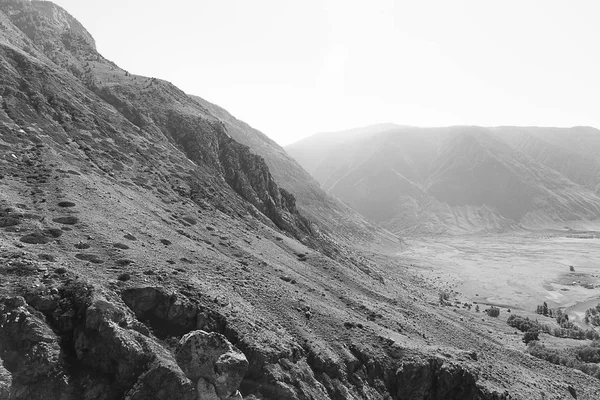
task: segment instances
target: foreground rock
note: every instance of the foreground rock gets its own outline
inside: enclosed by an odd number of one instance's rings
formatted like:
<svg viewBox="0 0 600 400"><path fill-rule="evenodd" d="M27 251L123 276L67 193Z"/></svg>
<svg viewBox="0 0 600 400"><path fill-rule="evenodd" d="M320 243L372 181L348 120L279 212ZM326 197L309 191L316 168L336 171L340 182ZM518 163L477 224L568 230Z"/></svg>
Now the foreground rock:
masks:
<svg viewBox="0 0 600 400"><path fill-rule="evenodd" d="M70 390L60 382L63 376L61 364L61 350L58 338L45 322L42 315L36 314L29 308L22 296L0 300L0 357L3 361L5 367L0 368L0 398L6 398L6 391L10 386L10 398L44 399L49 398L48 394L61 392L66 393Z"/></svg>
<svg viewBox="0 0 600 400"><path fill-rule="evenodd" d="M244 354L236 348L222 335L218 333L209 333L202 331L193 331L181 338L176 356L177 362L188 378L197 383L198 393L203 393L208 398L213 397L212 392L220 399L226 399L236 395L237 390L244 377L249 364Z"/></svg>
<svg viewBox="0 0 600 400"><path fill-rule="evenodd" d="M430 399L434 400L453 399L474 399L483 398L476 385L476 377L468 371L460 367L450 364L446 364L441 360L436 359L428 360L421 360L407 361L402 364L396 373L397 398L402 400L417 399Z"/></svg>

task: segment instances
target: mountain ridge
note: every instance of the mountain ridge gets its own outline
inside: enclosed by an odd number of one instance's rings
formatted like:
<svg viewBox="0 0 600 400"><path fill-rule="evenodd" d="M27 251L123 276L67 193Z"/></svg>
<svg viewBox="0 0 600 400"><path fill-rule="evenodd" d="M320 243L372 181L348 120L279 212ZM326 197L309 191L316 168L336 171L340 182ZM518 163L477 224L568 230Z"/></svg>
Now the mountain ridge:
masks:
<svg viewBox="0 0 600 400"><path fill-rule="evenodd" d="M561 149L554 142L561 143L564 136L571 132L580 140L595 141L600 135L599 131L587 127L563 128L500 127L490 128L470 126L458 126L443 128L419 128L400 126L390 129L389 125L369 127L365 132L355 131L344 142L343 133L334 134L336 144L330 144L322 135L313 136L285 148L322 184L323 188L347 202L364 215L395 233L466 233L484 230L501 231L517 227L522 223L530 228L535 228L535 221L559 225L563 222L581 220L594 220L600 218L596 162L580 149ZM469 229L462 229L450 215L465 212L474 223ZM321 156L310 160L306 155L313 148L319 148ZM419 228L418 219L435 221L434 226L424 223ZM544 132L553 133L553 141L544 140ZM366 157L370 157L371 165L359 163ZM530 135L530 142L522 142L523 135ZM339 176L345 176L346 182L339 182ZM359 201L357 193L364 193ZM537 147L531 147L535 138ZM364 189L358 189L365 184L369 185Z"/></svg>

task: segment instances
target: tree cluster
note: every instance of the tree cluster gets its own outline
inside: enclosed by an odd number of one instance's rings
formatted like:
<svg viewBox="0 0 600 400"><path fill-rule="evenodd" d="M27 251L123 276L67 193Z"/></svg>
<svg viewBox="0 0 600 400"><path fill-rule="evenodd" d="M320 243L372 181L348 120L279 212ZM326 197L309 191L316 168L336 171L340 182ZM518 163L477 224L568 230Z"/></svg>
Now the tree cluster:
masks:
<svg viewBox="0 0 600 400"><path fill-rule="evenodd" d="M560 350L547 348L535 340L528 345L528 352L535 357L542 359L557 365L561 365L577 369L600 380L600 367L595 362L600 356L598 352L600 346L597 341L593 342L590 346L583 346L573 349L566 349Z"/></svg>
<svg viewBox="0 0 600 400"><path fill-rule="evenodd" d="M585 313L585 320L586 324L590 324L594 326L600 326L600 304L599 304L595 306L595 307L587 309Z"/></svg>
<svg viewBox="0 0 600 400"><path fill-rule="evenodd" d="M555 311L548 307L547 303L545 302L544 301L543 305L538 305L537 308L536 313L542 315L550 317L553 317L555 313Z"/></svg>

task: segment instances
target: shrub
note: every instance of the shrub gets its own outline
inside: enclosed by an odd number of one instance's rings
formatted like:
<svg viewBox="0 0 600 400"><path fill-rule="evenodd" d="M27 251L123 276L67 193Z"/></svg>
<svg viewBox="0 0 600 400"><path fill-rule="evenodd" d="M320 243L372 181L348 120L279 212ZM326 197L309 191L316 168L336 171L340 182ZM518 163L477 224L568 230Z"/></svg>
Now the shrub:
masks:
<svg viewBox="0 0 600 400"><path fill-rule="evenodd" d="M526 344L528 344L533 341L538 341L539 339L539 331L535 329L531 329L526 332L523 338L523 342Z"/></svg>
<svg viewBox="0 0 600 400"><path fill-rule="evenodd" d="M117 279L120 281L129 281L131 279L131 275L128 273L123 273L119 275Z"/></svg>
<svg viewBox="0 0 600 400"><path fill-rule="evenodd" d="M585 322L594 326L600 326L600 304L597 304L595 307L587 309L585 313Z"/></svg>
<svg viewBox="0 0 600 400"><path fill-rule="evenodd" d="M500 314L500 309L496 307L493 306L489 308L484 311L491 317L498 317Z"/></svg>
<svg viewBox="0 0 600 400"><path fill-rule="evenodd" d="M439 294L439 301L442 305L443 304L448 301L450 297L449 293L445 291L441 291Z"/></svg>
<svg viewBox="0 0 600 400"><path fill-rule="evenodd" d="M21 237L19 241L29 244L46 244L50 242L50 241L45 235L40 232L33 232L31 233Z"/></svg>
<svg viewBox="0 0 600 400"><path fill-rule="evenodd" d="M555 312L551 309L548 306L546 302L544 302L543 305L538 305L536 311L536 313L542 315L552 317Z"/></svg>
<svg viewBox="0 0 600 400"><path fill-rule="evenodd" d="M74 225L78 223L78 218L74 216L67 216L63 217L58 217L53 219L53 223L54 222L67 225Z"/></svg>
<svg viewBox="0 0 600 400"><path fill-rule="evenodd" d="M523 332L527 332L533 330L539 330L540 327L538 321L533 321L528 318L524 318L513 313L507 320L507 325L514 327Z"/></svg>
<svg viewBox="0 0 600 400"><path fill-rule="evenodd" d="M596 348L599 346L597 341L593 342L591 346L583 346L578 348L559 350L546 348L545 346L536 341L531 341L528 346L528 352L535 357L542 359L557 365L561 365L577 369L600 380L600 367L593 361L589 363L582 360L582 356L595 361L597 356Z"/></svg>

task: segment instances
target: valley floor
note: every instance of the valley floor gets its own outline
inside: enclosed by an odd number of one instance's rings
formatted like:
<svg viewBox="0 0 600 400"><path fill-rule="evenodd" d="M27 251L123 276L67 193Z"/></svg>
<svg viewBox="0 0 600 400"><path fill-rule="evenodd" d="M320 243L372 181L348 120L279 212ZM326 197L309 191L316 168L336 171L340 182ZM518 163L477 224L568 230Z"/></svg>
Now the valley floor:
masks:
<svg viewBox="0 0 600 400"><path fill-rule="evenodd" d="M567 230L479 236L453 236L429 238L415 238L407 240L408 246L397 254L422 269L422 275L431 280L442 289L456 290L469 301L534 313L537 306L546 301L549 307L566 309L573 312L579 312L582 304L587 307L595 306L600 300L600 240L591 233L587 235L576 235Z"/></svg>

